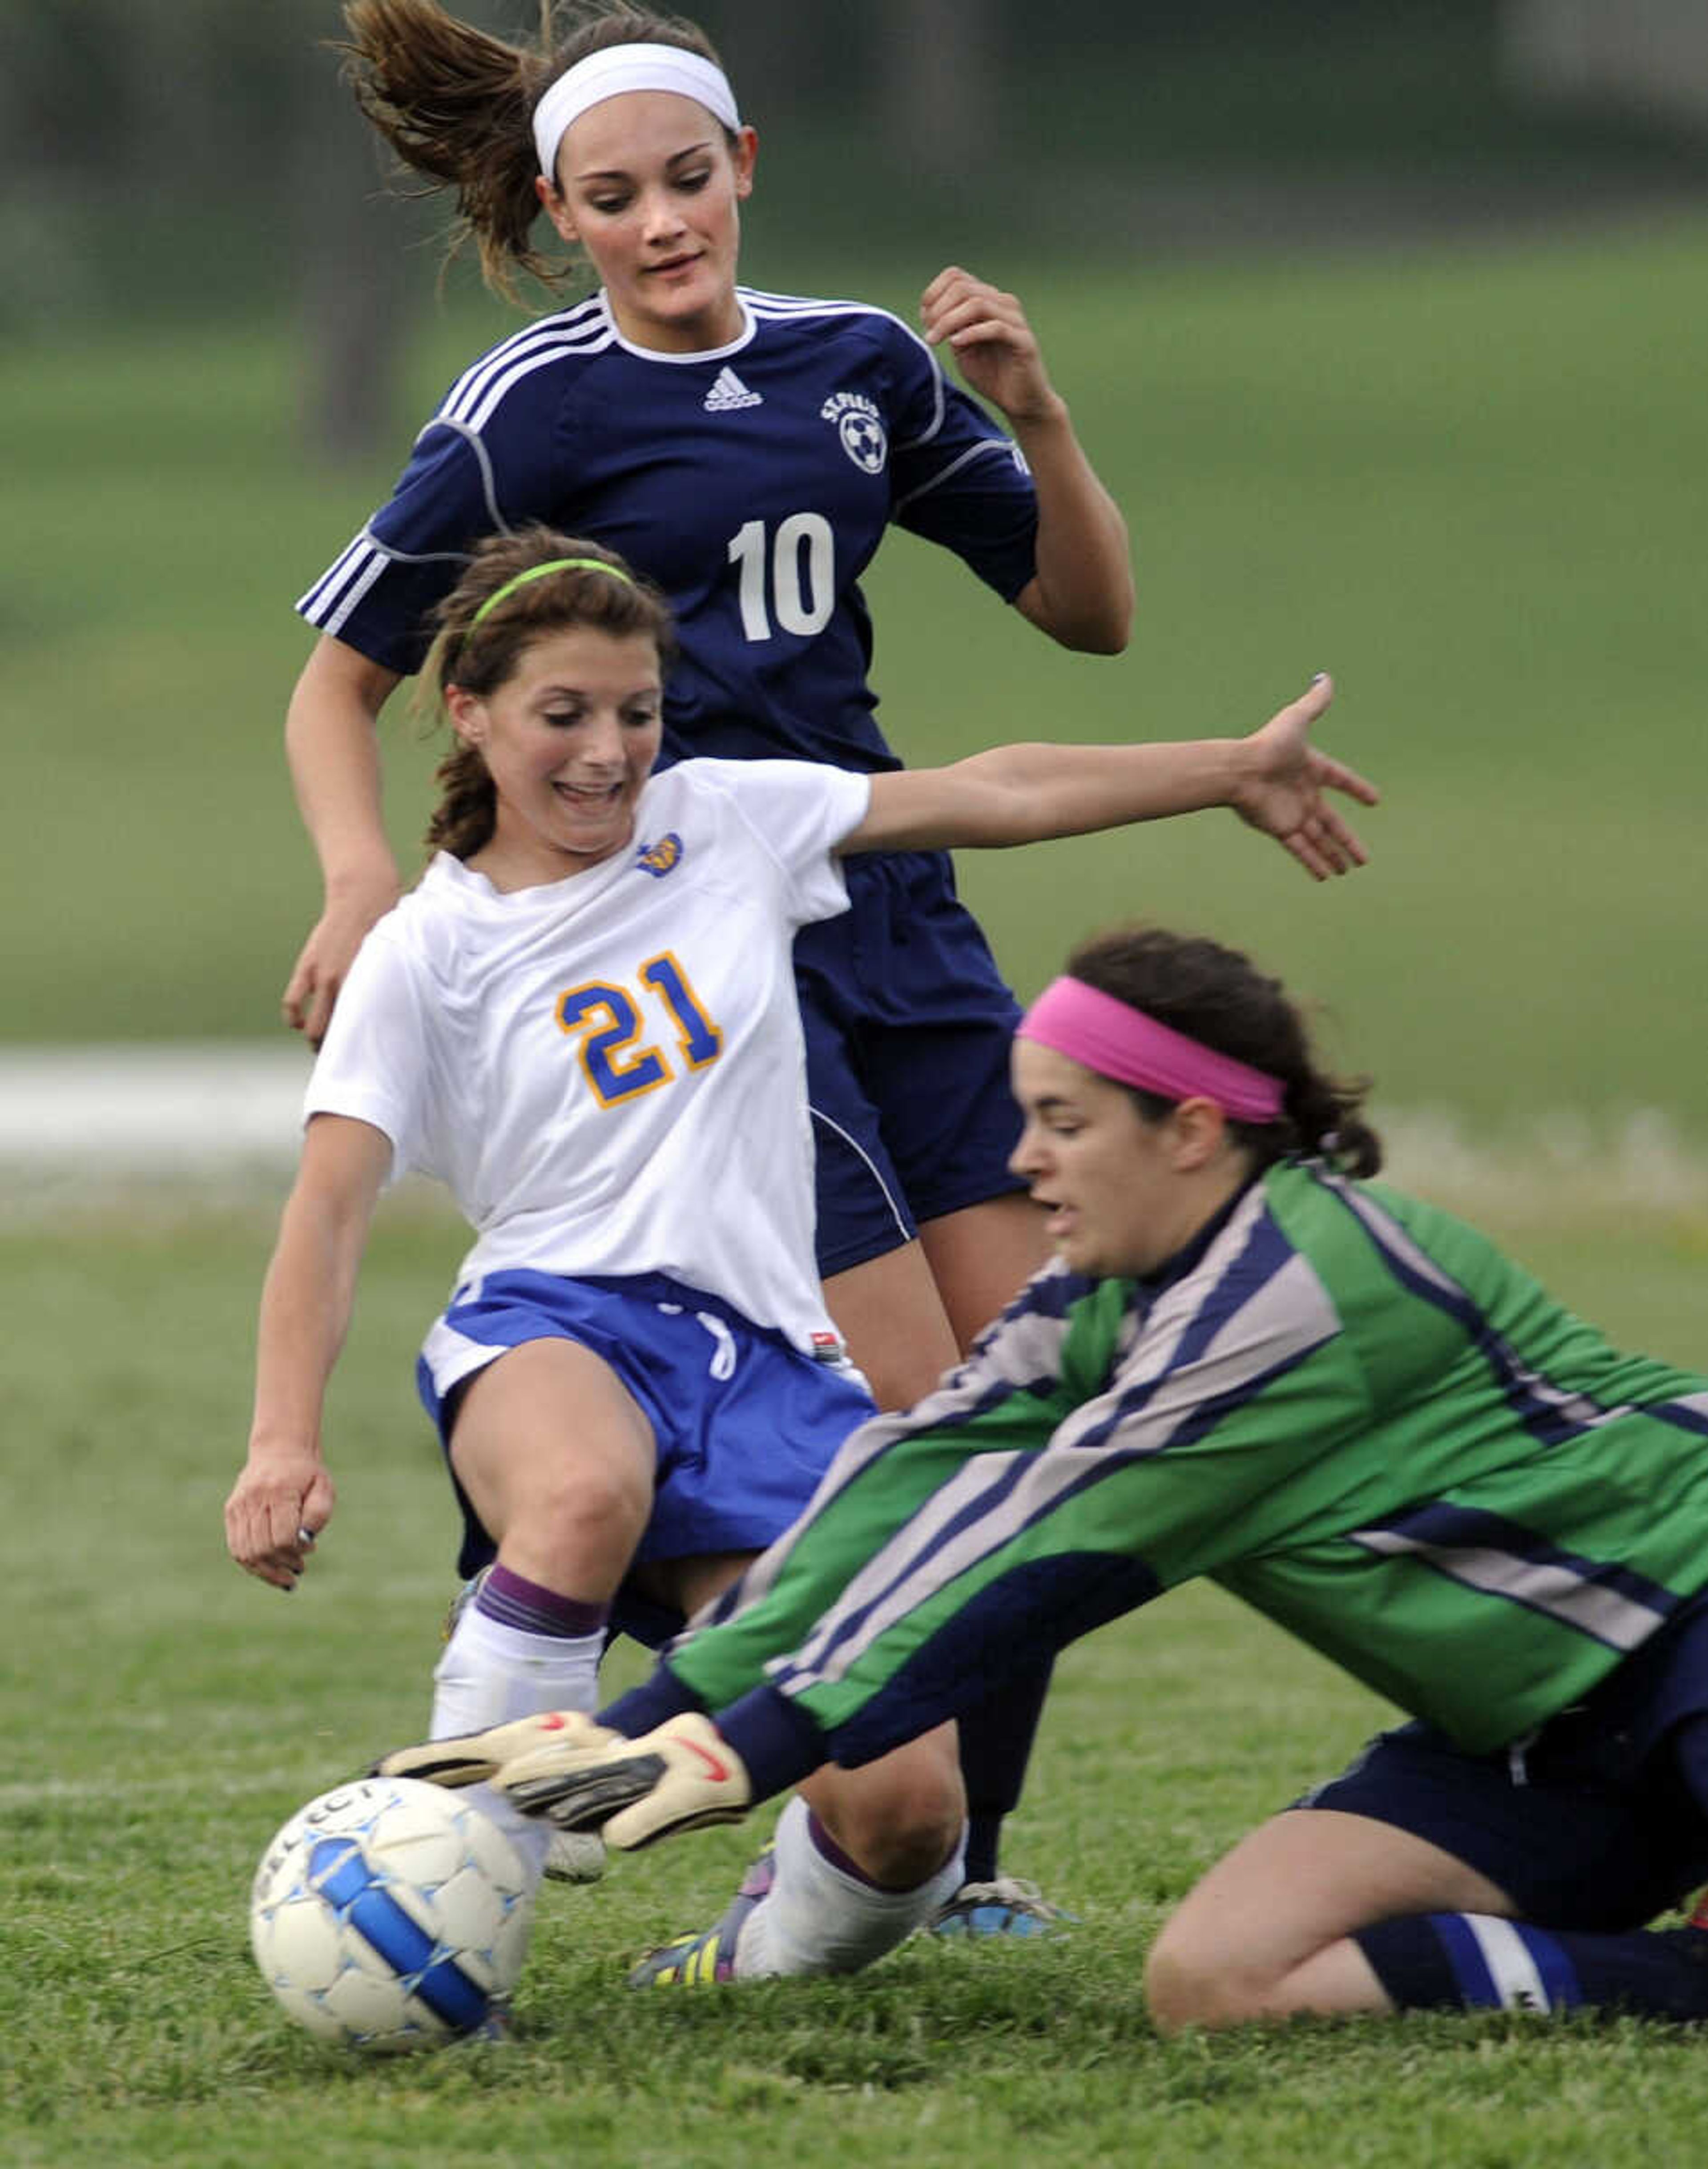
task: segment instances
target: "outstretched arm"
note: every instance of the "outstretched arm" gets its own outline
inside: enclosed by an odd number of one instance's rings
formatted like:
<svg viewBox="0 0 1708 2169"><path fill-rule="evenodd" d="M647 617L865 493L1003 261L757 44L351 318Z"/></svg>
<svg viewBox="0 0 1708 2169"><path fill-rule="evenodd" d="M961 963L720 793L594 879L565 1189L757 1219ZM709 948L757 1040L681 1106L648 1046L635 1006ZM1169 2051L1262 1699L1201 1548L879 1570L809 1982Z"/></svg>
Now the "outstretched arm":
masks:
<svg viewBox="0 0 1708 2169"><path fill-rule="evenodd" d="M1035 482L1038 507L1035 574L1014 600L1027 619L1069 648L1112 654L1125 648L1136 600L1126 527L1115 501L1099 481L1077 438L1068 408L1049 379L1038 343L1018 298L953 265L934 279L922 298L922 321L928 344L949 346L968 386L1000 410L1025 456Z"/></svg>
<svg viewBox="0 0 1708 2169"><path fill-rule="evenodd" d="M1376 788L1354 771L1311 746L1308 733L1332 698L1332 683L1322 676L1248 738L1104 746L1022 744L995 748L941 769L898 771L874 776L866 818L840 843L839 850L1002 847L1116 828L1217 806L1230 806L1249 824L1274 837L1317 880L1366 862L1365 847L1323 795L1333 789L1367 805L1377 802Z"/></svg>
<svg viewBox="0 0 1708 2169"><path fill-rule="evenodd" d="M309 935L283 994L284 1021L318 1046L354 956L370 927L397 899L399 875L381 818L381 780L376 724L381 707L399 681L398 675L331 636L322 636L311 653L293 693L285 724L287 755L298 805L321 863L325 892L322 915Z"/></svg>
<svg viewBox="0 0 1708 2169"><path fill-rule="evenodd" d="M379 1130L354 1118L322 1113L308 1123L298 1176L285 1207L263 1292L258 1327L255 1402L247 1459L224 1509L228 1548L236 1562L263 1580L289 1590L301 1573L311 1543L330 1518L335 1495L322 1458L321 1428L325 1390L351 1316L357 1275L375 1203L391 1163L391 1143Z"/></svg>

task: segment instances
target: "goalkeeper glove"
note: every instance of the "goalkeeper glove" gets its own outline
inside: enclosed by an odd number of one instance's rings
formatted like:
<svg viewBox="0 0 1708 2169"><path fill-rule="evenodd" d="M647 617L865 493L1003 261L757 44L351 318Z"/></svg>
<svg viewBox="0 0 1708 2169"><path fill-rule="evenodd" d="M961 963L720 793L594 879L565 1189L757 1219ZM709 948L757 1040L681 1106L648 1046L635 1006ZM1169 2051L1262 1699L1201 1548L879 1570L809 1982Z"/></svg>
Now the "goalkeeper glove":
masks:
<svg viewBox="0 0 1708 2169"><path fill-rule="evenodd" d="M471 1735L439 1739L390 1752L374 1764L371 1775L413 1778L454 1788L493 1780L506 1762L549 1743L559 1751L592 1751L607 1752L628 1745L622 1735L599 1725L583 1712L562 1711L542 1713Z"/></svg>
<svg viewBox="0 0 1708 2169"><path fill-rule="evenodd" d="M551 1740L529 1744L503 1762L493 1782L524 1813L544 1815L561 1829L599 1828L608 1843L625 1850L638 1849L671 1834L703 1825L740 1820L753 1798L746 1767L706 1717L687 1712L632 1741L606 1732L599 1742L563 1733ZM512 1726L482 1737L489 1740L523 1729Z"/></svg>

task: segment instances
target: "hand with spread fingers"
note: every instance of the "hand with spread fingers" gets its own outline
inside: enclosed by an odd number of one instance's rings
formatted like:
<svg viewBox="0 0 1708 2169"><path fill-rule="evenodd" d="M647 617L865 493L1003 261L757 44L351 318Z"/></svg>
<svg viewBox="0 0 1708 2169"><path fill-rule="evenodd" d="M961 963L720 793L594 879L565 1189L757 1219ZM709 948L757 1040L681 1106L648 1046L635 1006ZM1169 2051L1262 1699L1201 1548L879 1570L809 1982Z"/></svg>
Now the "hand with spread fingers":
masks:
<svg viewBox="0 0 1708 2169"><path fill-rule="evenodd" d="M544 1816L562 1830L598 1829L609 1846L634 1851L678 1831L741 1819L753 1801L753 1788L744 1766L708 1719L692 1713L677 1716L635 1740L604 1732L604 1745L583 1745L567 1733L514 1754L500 1767L492 1782L524 1813ZM521 1733L524 1726L499 1728L501 1733ZM599 1732L583 1719L586 1732Z"/></svg>
<svg viewBox="0 0 1708 2169"><path fill-rule="evenodd" d="M1333 701L1333 685L1327 674L1318 674L1302 696L1280 710L1266 725L1242 742L1251 770L1230 802L1242 821L1279 842L1316 881L1345 874L1368 862L1368 853L1362 841L1324 795L1332 790L1368 807L1378 803L1378 789L1363 775L1310 743L1311 728Z"/></svg>

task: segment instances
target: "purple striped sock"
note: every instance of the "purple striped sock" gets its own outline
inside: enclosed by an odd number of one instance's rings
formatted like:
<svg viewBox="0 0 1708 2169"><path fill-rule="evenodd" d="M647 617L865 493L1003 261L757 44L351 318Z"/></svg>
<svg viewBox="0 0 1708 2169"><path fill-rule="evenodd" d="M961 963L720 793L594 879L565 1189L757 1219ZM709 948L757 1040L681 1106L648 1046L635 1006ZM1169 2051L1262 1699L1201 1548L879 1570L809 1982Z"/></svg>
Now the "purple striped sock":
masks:
<svg viewBox="0 0 1708 2169"><path fill-rule="evenodd" d="M502 1564L495 1564L486 1575L474 1598L476 1610L499 1623L520 1631L561 1639L577 1638L598 1632L608 1623L610 1607L608 1603L589 1603L570 1598L521 1576Z"/></svg>
<svg viewBox="0 0 1708 2169"><path fill-rule="evenodd" d="M817 1851L829 1864L867 1889L878 1889L882 1888L838 1846L814 1812L809 1811L808 1834Z"/></svg>

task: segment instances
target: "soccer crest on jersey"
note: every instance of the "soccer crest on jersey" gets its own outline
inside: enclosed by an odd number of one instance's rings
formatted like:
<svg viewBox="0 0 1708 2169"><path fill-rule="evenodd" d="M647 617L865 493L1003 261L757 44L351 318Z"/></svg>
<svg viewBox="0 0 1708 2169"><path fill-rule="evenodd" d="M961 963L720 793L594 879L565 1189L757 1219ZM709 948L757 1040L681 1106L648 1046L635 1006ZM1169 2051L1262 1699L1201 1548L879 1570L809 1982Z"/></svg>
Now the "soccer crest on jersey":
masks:
<svg viewBox="0 0 1708 2169"><path fill-rule="evenodd" d="M369 935L343 992L310 1088L306 1109L370 1122L393 1142L395 1174L411 1168L444 1181L479 1236L460 1278L520 1268L575 1276L660 1272L722 1298L758 1324L779 1328L805 1349L825 1322L812 1248L811 1148L791 951L796 928L843 909L847 895L830 848L864 817L869 786L854 774L800 764L691 762L651 780L638 804L636 837L627 850L565 881L506 893L443 854L418 887Z"/></svg>
<svg viewBox="0 0 1708 2169"><path fill-rule="evenodd" d="M601 297L537 322L494 349L464 373L423 431L394 496L298 605L311 621L391 669L414 670L428 644L428 616L481 536L536 520L616 549L664 589L678 620L683 658L667 692L666 756L798 757L865 770L894 765L874 720L866 677L872 636L859 580L892 520L952 548L1008 600L1033 576L1036 510L1030 479L1015 448L971 398L947 382L930 349L897 318L865 305L770 296L741 289L744 330L727 349L683 356L637 349L622 341Z"/></svg>
<svg viewBox="0 0 1708 2169"><path fill-rule="evenodd" d="M832 394L820 411L822 418L836 423L839 441L850 460L863 472L875 476L883 472L888 457L888 441L881 414L875 402L864 393L843 391Z"/></svg>

